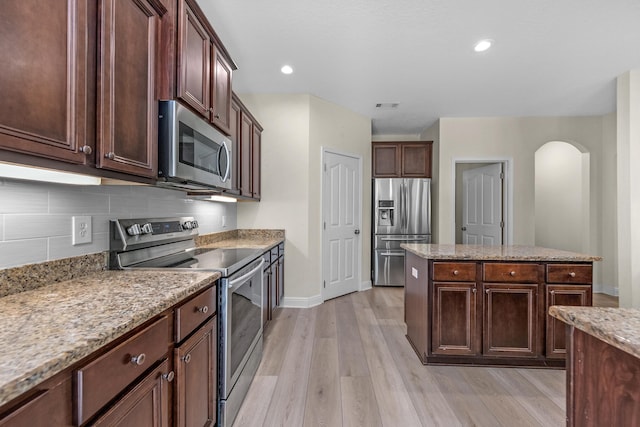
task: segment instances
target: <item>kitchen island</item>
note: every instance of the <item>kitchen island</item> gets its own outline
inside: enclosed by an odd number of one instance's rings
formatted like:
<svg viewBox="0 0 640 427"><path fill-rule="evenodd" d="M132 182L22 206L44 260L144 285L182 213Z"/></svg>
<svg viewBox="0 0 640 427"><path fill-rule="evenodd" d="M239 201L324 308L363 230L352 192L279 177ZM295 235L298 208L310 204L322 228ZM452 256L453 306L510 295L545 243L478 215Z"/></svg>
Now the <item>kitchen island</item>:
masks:
<svg viewBox="0 0 640 427"><path fill-rule="evenodd" d="M590 306L592 302L592 266L601 257L532 246L509 246L402 244L406 251L405 272L405 321L407 325L407 337L423 364L450 364L561 367L565 365L566 349L564 323L547 315L550 305Z"/></svg>
<svg viewBox="0 0 640 427"><path fill-rule="evenodd" d="M635 426L640 425L640 309L552 306L550 310L550 315L566 323L568 340L567 357L567 426L590 425Z"/></svg>

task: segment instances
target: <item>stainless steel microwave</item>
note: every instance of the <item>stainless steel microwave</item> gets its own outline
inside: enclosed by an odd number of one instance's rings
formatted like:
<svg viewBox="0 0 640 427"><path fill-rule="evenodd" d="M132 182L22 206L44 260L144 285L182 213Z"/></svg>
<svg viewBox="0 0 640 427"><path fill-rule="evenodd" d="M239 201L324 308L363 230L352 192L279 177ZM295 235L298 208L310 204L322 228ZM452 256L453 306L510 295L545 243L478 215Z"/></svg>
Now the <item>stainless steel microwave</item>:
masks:
<svg viewBox="0 0 640 427"><path fill-rule="evenodd" d="M230 139L217 130L213 126L181 104L176 101L159 101L159 147L158 156L159 166L158 170L159 184L181 188L187 190L199 190L211 188L231 189L232 145Z"/></svg>

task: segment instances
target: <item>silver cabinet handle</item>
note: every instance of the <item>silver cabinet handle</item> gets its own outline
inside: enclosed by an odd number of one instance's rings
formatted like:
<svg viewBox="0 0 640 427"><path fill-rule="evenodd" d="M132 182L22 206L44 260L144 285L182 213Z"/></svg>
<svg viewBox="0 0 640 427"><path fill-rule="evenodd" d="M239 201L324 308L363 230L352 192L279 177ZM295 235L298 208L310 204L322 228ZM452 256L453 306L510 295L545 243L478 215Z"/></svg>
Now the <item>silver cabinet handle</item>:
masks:
<svg viewBox="0 0 640 427"><path fill-rule="evenodd" d="M489 289L485 289L487 290L485 291L487 295L491 292L490 291Z"/></svg>
<svg viewBox="0 0 640 427"><path fill-rule="evenodd" d="M552 289L550 292L551 295L554 295L555 293L554 289L553 291Z"/></svg>
<svg viewBox="0 0 640 427"><path fill-rule="evenodd" d="M472 291L474 294L477 292L477 289L474 287Z"/></svg>
<svg viewBox="0 0 640 427"><path fill-rule="evenodd" d="M170 371L169 373L161 375L163 376L161 377L167 381L167 382L171 382L174 379L175 375L174 371Z"/></svg>
<svg viewBox="0 0 640 427"><path fill-rule="evenodd" d="M146 358L146 354L142 353L140 355L134 356L131 357L130 362L135 365L139 366L143 364Z"/></svg>
<svg viewBox="0 0 640 427"><path fill-rule="evenodd" d="M508 274L511 276L515 276L516 274L516 272L514 271L512 271Z"/></svg>
<svg viewBox="0 0 640 427"><path fill-rule="evenodd" d="M199 312L203 314L206 314L208 311L208 306L204 305L206 306L196 308L197 312Z"/></svg>
<svg viewBox="0 0 640 427"><path fill-rule="evenodd" d="M575 272L571 272L570 271L569 276L573 278L576 277L576 273Z"/></svg>
<svg viewBox="0 0 640 427"><path fill-rule="evenodd" d="M187 364L190 363L191 359L191 354L186 354L188 355L185 355L182 359L183 362Z"/></svg>
<svg viewBox="0 0 640 427"><path fill-rule="evenodd" d="M84 145L81 149L82 152L86 155L90 155L92 152L92 147L88 146L89 145Z"/></svg>
<svg viewBox="0 0 640 427"><path fill-rule="evenodd" d="M455 276L457 276L459 273L459 271L457 270L453 270L452 274Z"/></svg>
<svg viewBox="0 0 640 427"><path fill-rule="evenodd" d="M220 114L216 114L215 113L214 118L219 119L220 119Z"/></svg>
<svg viewBox="0 0 640 427"><path fill-rule="evenodd" d="M114 160L115 158L115 153L113 152L108 152L110 153L106 153L105 156L107 159Z"/></svg>

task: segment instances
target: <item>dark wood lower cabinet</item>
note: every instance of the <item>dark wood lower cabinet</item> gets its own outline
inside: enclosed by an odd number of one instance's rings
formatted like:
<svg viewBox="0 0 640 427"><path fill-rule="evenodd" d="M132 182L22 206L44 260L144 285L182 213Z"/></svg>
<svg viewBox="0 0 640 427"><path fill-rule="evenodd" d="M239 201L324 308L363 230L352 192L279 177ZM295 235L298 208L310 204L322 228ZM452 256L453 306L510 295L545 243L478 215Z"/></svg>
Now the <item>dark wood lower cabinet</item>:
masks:
<svg viewBox="0 0 640 427"><path fill-rule="evenodd" d="M538 306L537 302L538 292L538 284L484 284L483 352L484 355L491 355L505 357L537 356L542 353L538 345L539 325Z"/></svg>
<svg viewBox="0 0 640 427"><path fill-rule="evenodd" d="M566 352L566 324L559 320L548 315L549 307L553 305L574 306L592 306L592 290L591 286L579 285L547 285L546 306L547 319L546 326L546 356L549 358L557 358L564 359Z"/></svg>
<svg viewBox="0 0 640 427"><path fill-rule="evenodd" d="M477 315L477 288L476 283L444 283L434 282L433 287L433 311L432 350L433 354L470 355L475 355L479 353L479 339Z"/></svg>
<svg viewBox="0 0 640 427"><path fill-rule="evenodd" d="M640 359L608 344L595 337L573 327L567 326L569 339L567 359L567 426L640 426Z"/></svg>
<svg viewBox="0 0 640 427"><path fill-rule="evenodd" d="M99 426L130 426L169 427L169 422L168 377L168 360L165 359L158 367L153 370L129 392L104 414L97 419L92 425Z"/></svg>
<svg viewBox="0 0 640 427"><path fill-rule="evenodd" d="M537 262L508 260L509 262L461 260L441 260L425 259L407 250L405 261L405 322L407 326L407 337L423 364L449 364L564 367L565 340L562 323L547 315L550 305L591 305L591 264L586 262L576 263L541 261Z"/></svg>
<svg viewBox="0 0 640 427"><path fill-rule="evenodd" d="M175 398L176 402L175 423L178 427L195 426L213 426L216 422L216 403L217 399L216 388L216 316L213 317L197 330L195 334L174 350L175 380Z"/></svg>
<svg viewBox="0 0 640 427"><path fill-rule="evenodd" d="M10 411L5 415L0 414L0 427L45 427L54 426L65 427L72 426L72 379L68 374L63 378L57 381L46 383L34 390L24 403Z"/></svg>

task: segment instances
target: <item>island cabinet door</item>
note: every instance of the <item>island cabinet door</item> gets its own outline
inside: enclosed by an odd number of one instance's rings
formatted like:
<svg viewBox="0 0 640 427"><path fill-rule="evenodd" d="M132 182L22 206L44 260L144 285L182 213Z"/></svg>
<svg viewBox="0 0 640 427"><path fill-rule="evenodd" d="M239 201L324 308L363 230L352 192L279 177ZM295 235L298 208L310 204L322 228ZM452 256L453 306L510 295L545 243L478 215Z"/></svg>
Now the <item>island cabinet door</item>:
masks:
<svg viewBox="0 0 640 427"><path fill-rule="evenodd" d="M553 305L574 306L592 306L592 288L588 285L546 285L546 308L545 312L547 317L546 326L546 357L564 359L566 354L566 336L565 323L548 315L549 307Z"/></svg>
<svg viewBox="0 0 640 427"><path fill-rule="evenodd" d="M444 283L434 282L433 287L433 311L432 334L432 354L461 355L475 355L479 354L480 333L478 326L477 315L479 311L477 307L477 283Z"/></svg>
<svg viewBox="0 0 640 427"><path fill-rule="evenodd" d="M538 312L538 284L506 284L487 283L483 285L484 293L483 346L483 355L506 357L535 357L541 354L540 345L538 341L540 330L540 316Z"/></svg>

